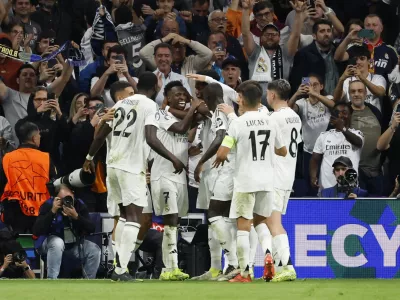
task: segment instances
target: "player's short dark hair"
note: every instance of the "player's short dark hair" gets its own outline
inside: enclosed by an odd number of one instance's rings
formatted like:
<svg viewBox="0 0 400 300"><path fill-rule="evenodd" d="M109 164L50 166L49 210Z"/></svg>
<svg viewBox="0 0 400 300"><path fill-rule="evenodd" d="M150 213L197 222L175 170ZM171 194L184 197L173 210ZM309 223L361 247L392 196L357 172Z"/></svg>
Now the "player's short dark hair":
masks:
<svg viewBox="0 0 400 300"><path fill-rule="evenodd" d="M289 100L291 93L291 88L290 84L287 80L283 79L278 79L268 83L267 90L274 91L278 96L281 100L285 100L285 101Z"/></svg>
<svg viewBox="0 0 400 300"><path fill-rule="evenodd" d="M111 56L112 53L119 54L125 55L124 56L126 60L127 54L127 52L125 48L120 45L116 45L112 47L108 50L107 56L107 60L109 60Z"/></svg>
<svg viewBox="0 0 400 300"><path fill-rule="evenodd" d="M126 24L130 22L132 22L132 12L131 8L126 5L121 5L116 9L114 13L115 19L115 25L117 26L121 24Z"/></svg>
<svg viewBox="0 0 400 300"><path fill-rule="evenodd" d="M223 96L223 90L220 84L216 83L210 83L204 88L202 92L204 100L206 101L206 103L210 101L210 99L213 99L214 100L216 104L220 104L224 103Z"/></svg>
<svg viewBox="0 0 400 300"><path fill-rule="evenodd" d="M157 77L154 73L147 71L141 74L138 79L137 89L140 91L149 91L153 89L154 89L158 82L158 78Z"/></svg>
<svg viewBox="0 0 400 300"><path fill-rule="evenodd" d="M274 12L274 8L273 4L269 1L268 0L264 0L256 3L253 7L253 12L255 16L258 12L263 10L267 8L270 9L271 12Z"/></svg>
<svg viewBox="0 0 400 300"><path fill-rule="evenodd" d="M20 144L27 142L31 140L34 134L36 134L39 130L38 126L34 123L29 121L25 118L21 119L16 123L15 128L16 135L19 140Z"/></svg>
<svg viewBox="0 0 400 300"><path fill-rule="evenodd" d="M115 81L110 87L110 95L112 99L116 104L117 101L116 96L116 92L117 93L124 90L129 87L132 87L130 83L125 81Z"/></svg>
<svg viewBox="0 0 400 300"><path fill-rule="evenodd" d="M317 34L319 27L319 25L327 25L331 27L332 29L333 27L332 22L328 20L324 19L320 19L316 21L313 26L312 29L313 34Z"/></svg>
<svg viewBox="0 0 400 300"><path fill-rule="evenodd" d="M172 46L170 44L166 43L159 43L161 44L157 44L154 48L154 55L156 55L156 54L158 50L158 49L163 48L168 48L170 51L172 55Z"/></svg>
<svg viewBox="0 0 400 300"><path fill-rule="evenodd" d="M172 88L177 87L183 87L183 85L181 81L179 81L175 80L177 81L172 81L165 85L164 90L164 96L167 96L169 92L170 92Z"/></svg>
<svg viewBox="0 0 400 300"><path fill-rule="evenodd" d="M237 87L237 92L240 93L246 102L250 107L254 107L260 104L261 103L262 93L263 95L262 90L258 83L257 83L253 81L246 81L242 83Z"/></svg>
<svg viewBox="0 0 400 300"><path fill-rule="evenodd" d="M17 78L19 78L21 74L24 69L30 69L34 70L36 75L37 75L37 70L30 64L25 64L21 66L18 70L17 74Z"/></svg>

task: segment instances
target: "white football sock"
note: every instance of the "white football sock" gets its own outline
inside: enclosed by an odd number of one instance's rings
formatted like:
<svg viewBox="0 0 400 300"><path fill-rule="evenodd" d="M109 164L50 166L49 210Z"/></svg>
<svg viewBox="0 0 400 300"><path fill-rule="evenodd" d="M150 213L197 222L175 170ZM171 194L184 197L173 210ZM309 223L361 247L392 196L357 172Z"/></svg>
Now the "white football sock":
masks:
<svg viewBox="0 0 400 300"><path fill-rule="evenodd" d="M250 248L249 243L249 237L250 233L247 231L238 230L237 233L237 248L239 264L241 272L242 277L248 277L249 257Z"/></svg>
<svg viewBox="0 0 400 300"><path fill-rule="evenodd" d="M232 243L232 247L231 245L232 252L236 254L236 258L237 256L237 219L233 219L224 217L224 219L229 229L230 235L231 233Z"/></svg>
<svg viewBox="0 0 400 300"><path fill-rule="evenodd" d="M126 219L120 217L115 228L115 257L119 256L120 255L116 255L119 253L120 249L122 234L126 221ZM117 267L119 263L119 259L116 259L117 263Z"/></svg>
<svg viewBox="0 0 400 300"><path fill-rule="evenodd" d="M253 225L251 225L250 236L250 246L249 257L249 261L250 267L253 267L255 262L255 257L257 249L259 243L258 239L258 235Z"/></svg>
<svg viewBox="0 0 400 300"><path fill-rule="evenodd" d="M220 244L218 240L215 238L214 233L211 227L209 225L208 230L208 244L210 249L211 263L211 268L218 269L216 270L221 270L221 259L222 249Z"/></svg>
<svg viewBox="0 0 400 300"><path fill-rule="evenodd" d="M143 242L143 240L136 240L135 245L134 252L136 252L139 247L140 247Z"/></svg>
<svg viewBox="0 0 400 300"><path fill-rule="evenodd" d="M134 248L135 244L140 228L140 224L133 222L126 222L122 233L120 249L118 253L120 262L120 268L116 267L116 273L120 275L126 272L128 264Z"/></svg>
<svg viewBox="0 0 400 300"><path fill-rule="evenodd" d="M230 265L234 266L236 268L238 265L238 261L236 253L232 251L232 240L229 229L223 217L222 216L218 216L209 219L210 225L223 250L227 257Z"/></svg>
<svg viewBox="0 0 400 300"><path fill-rule="evenodd" d="M111 245L114 259L116 256L116 247L115 242L116 241L112 240L112 245Z"/></svg>
<svg viewBox="0 0 400 300"><path fill-rule="evenodd" d="M282 267L287 266L290 268L294 268L293 267L290 256L290 251L289 242L287 234L281 234L274 237L273 238L273 247L276 270L279 272L280 271Z"/></svg>
<svg viewBox="0 0 400 300"><path fill-rule="evenodd" d="M165 255L163 253L163 259L167 259L164 261L165 267L171 270L174 270L178 268L178 263L177 242L177 227L173 226L169 226L167 224L164 228L162 247L162 250Z"/></svg>
<svg viewBox="0 0 400 300"><path fill-rule="evenodd" d="M268 250L271 255L272 255L272 237L270 232L266 224L264 223L262 223L255 227L262 249L264 253L264 255L267 254Z"/></svg>

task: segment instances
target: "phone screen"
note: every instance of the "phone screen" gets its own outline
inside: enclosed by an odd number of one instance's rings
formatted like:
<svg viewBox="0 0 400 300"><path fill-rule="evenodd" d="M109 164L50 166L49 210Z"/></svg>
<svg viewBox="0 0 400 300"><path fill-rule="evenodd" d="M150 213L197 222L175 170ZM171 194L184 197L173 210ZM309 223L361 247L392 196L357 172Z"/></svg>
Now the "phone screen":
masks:
<svg viewBox="0 0 400 300"><path fill-rule="evenodd" d="M224 51L224 46L222 42L218 42L216 47L216 51Z"/></svg>
<svg viewBox="0 0 400 300"><path fill-rule="evenodd" d="M398 105L397 106L396 112L399 113L400 113L400 104Z"/></svg>
<svg viewBox="0 0 400 300"><path fill-rule="evenodd" d="M302 80L302 84L305 85L309 85L310 83L310 78L308 77L303 77Z"/></svg>
<svg viewBox="0 0 400 300"><path fill-rule="evenodd" d="M363 29L359 31L357 35L360 38L368 38L366 39L374 38L375 36L375 32L373 30L369 29Z"/></svg>
<svg viewBox="0 0 400 300"><path fill-rule="evenodd" d="M59 62L55 59L51 59L50 61L49 59L47 66L49 67L47 68L52 68Z"/></svg>
<svg viewBox="0 0 400 300"><path fill-rule="evenodd" d="M122 55L117 55L116 57L116 61L119 61L119 63L123 63L124 59L124 56Z"/></svg>
<svg viewBox="0 0 400 300"><path fill-rule="evenodd" d="M55 94L53 93L48 93L47 99L49 100L53 99L54 101L55 97Z"/></svg>

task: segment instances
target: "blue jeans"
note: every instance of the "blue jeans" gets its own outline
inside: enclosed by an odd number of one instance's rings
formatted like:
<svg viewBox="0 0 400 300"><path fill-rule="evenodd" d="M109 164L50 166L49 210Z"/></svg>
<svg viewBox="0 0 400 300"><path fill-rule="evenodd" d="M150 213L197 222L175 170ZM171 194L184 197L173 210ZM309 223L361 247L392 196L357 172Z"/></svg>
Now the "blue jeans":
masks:
<svg viewBox="0 0 400 300"><path fill-rule="evenodd" d="M59 275L61 266L63 253L74 257L78 259L80 258L78 245L75 245L71 248L65 249L65 245L63 240L60 237L52 235L47 238L43 243L40 249L40 254L47 256L47 279L57 279ZM101 250L97 245L90 241L84 240L82 247L83 268L86 275L88 279L95 279L100 262L101 256Z"/></svg>

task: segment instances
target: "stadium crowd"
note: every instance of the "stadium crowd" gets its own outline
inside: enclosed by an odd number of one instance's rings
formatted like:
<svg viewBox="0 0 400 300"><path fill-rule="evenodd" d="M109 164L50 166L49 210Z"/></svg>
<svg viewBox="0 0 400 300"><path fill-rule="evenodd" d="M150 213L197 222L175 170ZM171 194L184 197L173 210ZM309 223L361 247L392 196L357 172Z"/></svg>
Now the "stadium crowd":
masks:
<svg viewBox="0 0 400 300"><path fill-rule="evenodd" d="M202 90L209 84L222 83L224 105L217 109L226 114L240 114L235 91L241 83L251 79L262 86L262 104L272 111L267 100L268 83L280 79L286 79L291 85L291 96L287 104L301 117L301 132L296 131L292 137L297 159L296 174L291 197L338 197L338 188L347 184L346 169L356 169L357 185L345 195L351 197L396 197L400 194L398 178L400 167L400 77L400 21L398 0L258 0L102 0L0 0L0 102L1 106L0 129L1 174L0 179L2 222L17 232L37 235L37 248L48 256L48 278L57 278L63 253L69 252L79 258L79 251L67 245L77 241L75 236L95 232L88 212L108 212L116 216L107 206L107 146L103 145L94 158L95 182L89 186L72 188L63 185L58 197L75 197L76 206L64 208L64 216L71 218L68 226L60 219L51 220L64 205L47 188L47 183L83 167L91 145L102 124L118 113L111 110L117 101L138 93L139 77L152 71L158 78L159 89L154 100L160 109L173 111L167 98L172 82L180 82L190 96L185 99L202 99ZM189 197L188 212L196 212L199 165L203 166L203 144L200 124L191 134L188 154L187 191ZM84 267L87 278L95 278L100 259L100 249L87 241L84 254L89 265ZM10 263L10 257L0 257L4 270ZM25 165L18 162L27 158ZM29 268L23 263L24 273Z"/></svg>

